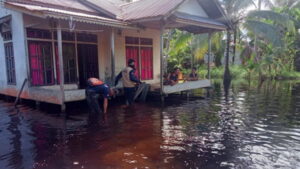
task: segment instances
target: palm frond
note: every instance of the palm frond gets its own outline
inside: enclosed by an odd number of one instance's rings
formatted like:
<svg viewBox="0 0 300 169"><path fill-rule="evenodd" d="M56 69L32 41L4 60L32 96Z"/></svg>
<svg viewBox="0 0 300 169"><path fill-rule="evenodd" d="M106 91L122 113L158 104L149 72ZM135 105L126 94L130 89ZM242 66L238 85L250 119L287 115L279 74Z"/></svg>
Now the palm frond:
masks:
<svg viewBox="0 0 300 169"><path fill-rule="evenodd" d="M206 42L206 44L198 48L194 51L195 60L202 60L207 52L208 50L208 45Z"/></svg>
<svg viewBox="0 0 300 169"><path fill-rule="evenodd" d="M252 20L247 20L245 24L244 25L246 28L250 30L255 34L264 39L268 42L273 44L275 46L283 46L282 35L279 30L278 27L274 26L270 24L258 21Z"/></svg>
<svg viewBox="0 0 300 169"><path fill-rule="evenodd" d="M173 48L176 51L178 51L186 47L188 44L192 39L192 34L190 33L184 32L180 34L178 38L177 38Z"/></svg>
<svg viewBox="0 0 300 169"><path fill-rule="evenodd" d="M234 11L241 11L250 7L251 6L256 6L255 2L252 0L235 0L234 5L233 3L233 7Z"/></svg>
<svg viewBox="0 0 300 169"><path fill-rule="evenodd" d="M272 8L274 8L275 7L273 2L270 0L263 0L263 2L265 5L266 6Z"/></svg>
<svg viewBox="0 0 300 169"><path fill-rule="evenodd" d="M293 22L289 17L290 16L280 13L278 13L274 11L269 10L265 10L257 11L259 10L255 10L250 12L249 11L248 18L261 18L272 21L273 22L286 28L290 31L294 31L295 26Z"/></svg>
<svg viewBox="0 0 300 169"><path fill-rule="evenodd" d="M298 1L297 1L291 5L290 9L294 8L297 9L297 8L300 9L300 0Z"/></svg>

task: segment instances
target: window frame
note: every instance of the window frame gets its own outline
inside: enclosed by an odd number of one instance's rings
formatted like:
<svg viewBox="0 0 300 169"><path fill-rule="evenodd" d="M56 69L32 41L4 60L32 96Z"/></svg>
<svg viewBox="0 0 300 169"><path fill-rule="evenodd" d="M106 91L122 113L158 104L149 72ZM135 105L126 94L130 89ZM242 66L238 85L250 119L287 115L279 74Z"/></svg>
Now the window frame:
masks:
<svg viewBox="0 0 300 169"><path fill-rule="evenodd" d="M16 68L15 64L14 53L13 43L10 39L10 41L5 41L4 44L4 48L5 58L6 66L7 84L10 85L16 85ZM9 52L7 51L10 50Z"/></svg>
<svg viewBox="0 0 300 169"><path fill-rule="evenodd" d="M12 38L12 31L5 31L7 32L3 32L2 34L4 49L5 63L6 67L6 71L7 85L16 85L16 68L15 63L14 50ZM9 52L7 51L10 50Z"/></svg>
<svg viewBox="0 0 300 169"><path fill-rule="evenodd" d="M138 59L140 59L136 62L138 62L138 75L140 80L153 80L154 78L154 57L153 52L154 54L153 42L153 38L143 37L125 36L125 51L127 47L138 47ZM142 78L142 58L141 51L143 47L146 48L151 48L152 50L152 64L151 62L152 68L151 70L152 76L151 78ZM127 43L128 42L127 38L137 39L138 41L139 42ZM143 38L145 40L149 40L152 42L149 44L143 44L142 42ZM127 57L125 52L125 55L127 61Z"/></svg>
<svg viewBox="0 0 300 169"><path fill-rule="evenodd" d="M52 43L49 41L42 41L32 40L28 40L28 54L30 73L31 79L30 81L32 86L48 86L55 85L55 74L53 62L53 54ZM32 83L32 77L33 71L37 71L34 69L32 69L31 57L33 57L30 52L30 50L29 48L31 43L36 43L36 44L45 46L46 44L50 45L47 47L49 47L50 55L48 59L50 58L50 68L47 68L46 65L46 59L42 52L41 55L42 56L33 56L36 57L39 61L40 59L42 66L43 64L43 68L42 70L38 69L37 68L38 72L42 72L44 81L43 84L39 84L37 85ZM51 71L51 75L50 80L51 78L51 83L48 83L49 78L46 72L50 70ZM45 48L40 48L43 49Z"/></svg>
<svg viewBox="0 0 300 169"><path fill-rule="evenodd" d="M29 47L29 43L30 41L41 42L50 42L51 44L52 49L51 54L52 52L52 65L54 76L54 84L49 84L39 85L41 86L45 86L61 84L60 83L58 78L59 70L56 63L57 59L56 54L57 56L56 48L58 40L57 39L57 31L53 30L36 28L27 28L26 31L26 35L27 47ZM78 58L77 45L82 44L88 44L97 45L98 48L98 35L93 33L88 33L62 31L62 44L74 44L75 48L75 54L74 58L75 60L75 77L74 82L66 83L65 81L65 84L74 84L79 83L78 70ZM50 31L51 35L51 38L48 38L28 37L28 29L34 31L34 30L43 32ZM89 40L83 41L78 40L77 37L80 35L85 35L89 36ZM71 70L66 70L65 65L64 68L64 76L66 71L70 71ZM30 56L29 50L28 53L28 60ZM31 66L30 68L30 73L31 71ZM36 86L38 85L34 85L32 86ZM65 58L62 59L65 60Z"/></svg>

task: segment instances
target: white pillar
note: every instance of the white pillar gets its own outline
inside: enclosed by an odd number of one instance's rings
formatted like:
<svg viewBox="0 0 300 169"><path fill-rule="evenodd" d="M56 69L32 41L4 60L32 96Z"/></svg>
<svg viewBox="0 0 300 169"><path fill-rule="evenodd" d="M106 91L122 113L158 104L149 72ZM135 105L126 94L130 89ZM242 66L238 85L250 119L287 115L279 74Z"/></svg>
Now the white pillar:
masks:
<svg viewBox="0 0 300 169"><path fill-rule="evenodd" d="M163 76L164 72L163 69L164 65L163 50L163 31L164 29L165 28L161 27L160 34L160 93L163 98L163 86L164 88L163 83Z"/></svg>
<svg viewBox="0 0 300 169"><path fill-rule="evenodd" d="M59 66L60 78L60 83L61 99L61 107L62 105L61 109L63 113L65 110L65 101L64 84L64 79L63 58L62 41L62 35L61 26L59 22L58 21L57 29L57 33L58 49Z"/></svg>
<svg viewBox="0 0 300 169"><path fill-rule="evenodd" d="M111 44L111 83L114 84L115 74L115 33L113 28L112 27L110 40Z"/></svg>
<svg viewBox="0 0 300 169"><path fill-rule="evenodd" d="M211 39L212 35L213 34L209 33L208 38L208 64L207 62L208 66L207 64L208 68L207 66L208 71L207 78L210 79L211 79L210 66L211 52Z"/></svg>

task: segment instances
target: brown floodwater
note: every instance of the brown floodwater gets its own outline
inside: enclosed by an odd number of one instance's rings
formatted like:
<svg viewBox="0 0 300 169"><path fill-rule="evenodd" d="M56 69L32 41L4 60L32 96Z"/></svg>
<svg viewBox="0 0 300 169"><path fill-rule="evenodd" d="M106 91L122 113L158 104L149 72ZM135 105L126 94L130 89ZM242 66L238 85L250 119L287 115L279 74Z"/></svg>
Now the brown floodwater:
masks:
<svg viewBox="0 0 300 169"><path fill-rule="evenodd" d="M84 102L68 105L68 116L60 115L57 107L43 104L39 110L30 104L21 104L18 109L13 109L13 103L0 100L0 169L90 169L110 169L159 168L164 169L205 168L209 169L220 168L261 168L265 169L272 168L300 168L300 84L295 82L281 82L271 81L260 84L256 82L233 82L229 88L224 90L222 83L215 82L213 89L208 92L201 90L196 91L189 99L179 95L170 95L163 107L159 102L159 98L155 95L151 96L147 103L137 103L133 108L125 108L117 101L111 105L106 121L89 118L87 108Z"/></svg>

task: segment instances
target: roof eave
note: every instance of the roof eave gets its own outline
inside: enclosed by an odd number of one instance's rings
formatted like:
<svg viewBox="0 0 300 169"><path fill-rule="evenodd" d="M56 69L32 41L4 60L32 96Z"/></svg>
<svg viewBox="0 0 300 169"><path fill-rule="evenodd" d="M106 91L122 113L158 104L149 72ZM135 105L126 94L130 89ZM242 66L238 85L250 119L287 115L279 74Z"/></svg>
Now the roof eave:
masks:
<svg viewBox="0 0 300 169"><path fill-rule="evenodd" d="M32 11L25 8L20 7L10 4L6 2L4 3L4 7L9 9L23 13L29 15L41 18L46 18L43 14L43 12L39 11Z"/></svg>
<svg viewBox="0 0 300 169"><path fill-rule="evenodd" d="M132 26L126 22L118 21L106 20L102 20L94 18L90 18L78 16L64 14L54 12L46 11L40 11L30 10L23 7L18 6L5 2L4 6L9 9L21 12L22 13L32 16L33 16L45 19L48 18L60 19L65 20L69 20L70 18L70 16L72 16L73 20L79 22L93 24L108 26L120 28L133 29L138 30L136 29L141 29L135 26Z"/></svg>
<svg viewBox="0 0 300 169"><path fill-rule="evenodd" d="M225 12L219 2L216 2L216 0L212 0L216 5L219 10L222 14L224 18L226 23L227 23L228 28L231 30L233 30L233 26L231 25L233 25L231 21L227 16Z"/></svg>
<svg viewBox="0 0 300 169"><path fill-rule="evenodd" d="M189 26L196 26L205 28L212 29L220 31L226 30L227 27L224 25L219 25L208 23L195 21L183 19L177 18L176 17L175 22L187 25L187 26L191 25Z"/></svg>
<svg viewBox="0 0 300 169"><path fill-rule="evenodd" d="M116 15L102 8L101 8L94 4L86 0L79 0L79 2L95 10L108 16L109 17L114 18L118 17Z"/></svg>

